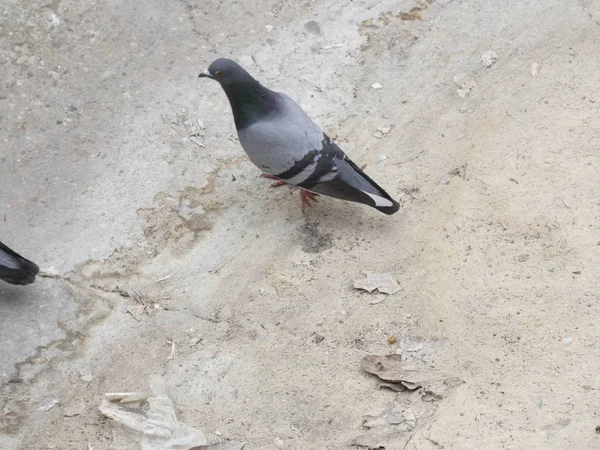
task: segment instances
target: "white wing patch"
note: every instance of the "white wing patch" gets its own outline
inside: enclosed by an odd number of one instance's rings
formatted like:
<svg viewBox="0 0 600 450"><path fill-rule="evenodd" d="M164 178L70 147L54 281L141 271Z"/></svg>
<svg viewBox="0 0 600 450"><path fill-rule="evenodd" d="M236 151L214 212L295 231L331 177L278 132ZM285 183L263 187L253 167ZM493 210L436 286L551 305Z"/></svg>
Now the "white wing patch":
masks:
<svg viewBox="0 0 600 450"><path fill-rule="evenodd" d="M322 176L318 181L320 183L330 181L337 177L338 175L337 171L332 170Z"/></svg>
<svg viewBox="0 0 600 450"><path fill-rule="evenodd" d="M363 191L362 192L367 195L374 200L375 204L375 206L380 207L389 207L393 206L393 203L389 200L385 198Z"/></svg>
<svg viewBox="0 0 600 450"><path fill-rule="evenodd" d="M294 176L290 178L285 180L287 183L295 185L299 184L303 182L313 175L315 169L317 165L317 161L318 161L322 155L318 154L309 165L308 165L300 172Z"/></svg>

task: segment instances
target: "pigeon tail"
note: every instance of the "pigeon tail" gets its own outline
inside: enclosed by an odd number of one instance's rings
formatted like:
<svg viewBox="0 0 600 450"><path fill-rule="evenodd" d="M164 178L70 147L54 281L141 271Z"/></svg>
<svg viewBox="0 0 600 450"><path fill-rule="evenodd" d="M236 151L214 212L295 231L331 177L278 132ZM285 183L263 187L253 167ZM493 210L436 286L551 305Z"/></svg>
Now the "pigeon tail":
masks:
<svg viewBox="0 0 600 450"><path fill-rule="evenodd" d="M11 284L18 285L27 285L33 283L39 271L39 267L33 262L28 260L12 250L1 242L0 243L0 279Z"/></svg>
<svg viewBox="0 0 600 450"><path fill-rule="evenodd" d="M339 174L334 178L327 181L314 183L302 183L299 186L313 192L343 200L364 204L372 207L383 213L389 215L393 214L399 210L399 204L356 165L346 157L343 161L338 161L337 166Z"/></svg>
<svg viewBox="0 0 600 450"><path fill-rule="evenodd" d="M374 201L375 205L369 205L383 213L389 215L396 213L399 209L400 205L382 188L353 162L346 157L346 160L355 172L359 174L374 188L379 192L375 194L361 190L364 193L370 197Z"/></svg>

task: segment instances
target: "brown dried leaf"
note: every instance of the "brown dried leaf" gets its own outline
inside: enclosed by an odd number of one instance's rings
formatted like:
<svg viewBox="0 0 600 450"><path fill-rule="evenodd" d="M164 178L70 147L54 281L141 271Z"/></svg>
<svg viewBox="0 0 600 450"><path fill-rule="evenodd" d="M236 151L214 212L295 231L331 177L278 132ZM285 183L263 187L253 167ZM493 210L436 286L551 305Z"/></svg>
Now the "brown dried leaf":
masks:
<svg viewBox="0 0 600 450"><path fill-rule="evenodd" d="M434 371L424 370L405 369L400 355L393 354L383 356L377 355L370 355L364 358L361 363L363 370L376 376L386 382L379 385L382 388L388 388L398 392L407 391L413 391L423 388L423 395L432 401L440 400L445 392L463 383L463 381L454 377L446 377Z"/></svg>
<svg viewBox="0 0 600 450"><path fill-rule="evenodd" d="M381 449L390 450L403 450L411 436L401 432L393 432L391 433L383 433L378 435L364 434L355 438L352 444L357 447L369 450L377 450Z"/></svg>
<svg viewBox="0 0 600 450"><path fill-rule="evenodd" d="M364 271L366 278L362 279L354 280L353 287L357 289L361 289L371 293L375 290L377 290L381 293L388 294L394 294L400 290L400 286L391 275L387 273L383 274L369 271Z"/></svg>
<svg viewBox="0 0 600 450"><path fill-rule="evenodd" d="M362 368L366 371L376 376L384 381L396 383L407 382L414 383L414 380L422 377L423 373L421 371L413 370L407 370L403 368L401 356L394 354L382 356L376 355L370 355L362 359Z"/></svg>
<svg viewBox="0 0 600 450"><path fill-rule="evenodd" d="M392 390L396 392L402 392L407 390L405 386L399 383L381 383L377 386L381 389L382 388L387 388Z"/></svg>

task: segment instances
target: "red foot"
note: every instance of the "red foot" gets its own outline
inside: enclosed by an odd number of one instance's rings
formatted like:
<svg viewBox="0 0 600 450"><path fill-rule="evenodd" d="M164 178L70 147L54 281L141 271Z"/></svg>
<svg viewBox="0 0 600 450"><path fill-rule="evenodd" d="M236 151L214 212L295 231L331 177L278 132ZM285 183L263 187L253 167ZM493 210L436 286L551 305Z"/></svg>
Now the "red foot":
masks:
<svg viewBox="0 0 600 450"><path fill-rule="evenodd" d="M312 206L311 201L318 202L318 194L308 191L304 189L301 189L300 193L301 201L301 209L304 211L306 207L310 207Z"/></svg>
<svg viewBox="0 0 600 450"><path fill-rule="evenodd" d="M269 179L277 180L270 185L270 187L278 187L286 184L285 181L280 180L276 177L272 175L268 174L262 174L261 177Z"/></svg>

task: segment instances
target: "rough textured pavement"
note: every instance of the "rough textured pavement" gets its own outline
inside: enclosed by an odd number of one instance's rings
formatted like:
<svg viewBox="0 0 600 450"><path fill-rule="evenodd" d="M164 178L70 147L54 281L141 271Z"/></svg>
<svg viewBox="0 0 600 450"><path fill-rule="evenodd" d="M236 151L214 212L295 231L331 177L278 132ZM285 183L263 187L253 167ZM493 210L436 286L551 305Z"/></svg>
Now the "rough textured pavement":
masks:
<svg viewBox="0 0 600 450"><path fill-rule="evenodd" d="M600 247L598 178L600 6L594 1L311 1L257 0L50 2L9 0L0 4L0 239L56 277L40 279L28 288L0 285L0 449L128 449L140 446L97 411L104 392L145 389L149 373L163 374L181 421L203 430L211 441L242 439L248 449L343 449L348 448L423 449L600 449L598 313ZM217 85L196 76L217 55L241 61L260 81L295 98L342 147L403 205L399 213L389 218L368 208L324 198L304 216L295 189L270 189L240 149L225 96ZM389 353L453 380L436 393L377 390L377 380L360 369L363 356ZM394 274L402 289L394 295L366 294L351 287L364 270Z"/></svg>

